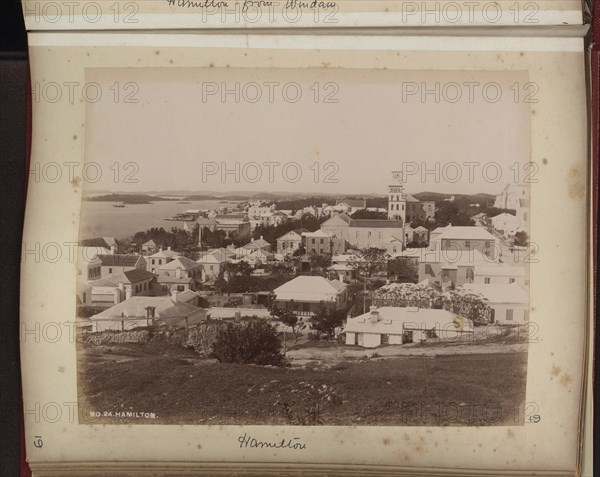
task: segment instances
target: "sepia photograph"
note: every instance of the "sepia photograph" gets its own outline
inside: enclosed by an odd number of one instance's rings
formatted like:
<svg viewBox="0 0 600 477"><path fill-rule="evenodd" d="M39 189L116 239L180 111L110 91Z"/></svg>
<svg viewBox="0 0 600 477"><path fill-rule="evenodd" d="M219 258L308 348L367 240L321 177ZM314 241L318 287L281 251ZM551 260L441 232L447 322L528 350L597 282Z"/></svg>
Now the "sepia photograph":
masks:
<svg viewBox="0 0 600 477"><path fill-rule="evenodd" d="M86 120L76 286L78 407L80 424L281 425L302 426L518 426L539 418L525 405L528 346L537 340L538 325L530 320L529 266L536 261L537 247L530 231L530 184L537 182L538 164L531 161L530 116L537 92L526 71L426 70L330 68L325 64L318 68L90 68L86 70Z"/></svg>

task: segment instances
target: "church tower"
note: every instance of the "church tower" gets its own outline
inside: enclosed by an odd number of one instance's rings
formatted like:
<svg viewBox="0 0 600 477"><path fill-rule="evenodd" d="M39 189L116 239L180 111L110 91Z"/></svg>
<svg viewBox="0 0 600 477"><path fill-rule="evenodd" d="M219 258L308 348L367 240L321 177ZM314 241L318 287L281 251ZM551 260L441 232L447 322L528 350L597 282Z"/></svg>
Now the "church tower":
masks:
<svg viewBox="0 0 600 477"><path fill-rule="evenodd" d="M388 220L395 220L400 221L402 226L404 226L406 219L406 196L404 191L402 173L399 171L392 171L392 178L399 184L390 185L388 193Z"/></svg>

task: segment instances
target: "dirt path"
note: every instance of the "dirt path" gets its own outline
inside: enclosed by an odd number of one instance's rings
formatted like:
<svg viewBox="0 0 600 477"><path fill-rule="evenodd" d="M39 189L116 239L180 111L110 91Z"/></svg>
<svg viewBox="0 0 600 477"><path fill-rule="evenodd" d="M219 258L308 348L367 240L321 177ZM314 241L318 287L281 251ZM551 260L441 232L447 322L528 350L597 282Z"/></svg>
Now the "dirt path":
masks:
<svg viewBox="0 0 600 477"><path fill-rule="evenodd" d="M432 346L416 344L415 345L389 346L379 348L372 350L338 346L329 348L306 348L288 351L286 356L295 364L300 364L308 360L340 361L351 359L356 359L378 357L417 356L452 355L465 354L480 354L522 352L527 351L527 344L507 344L488 343L484 344L461 344L440 346L436 345Z"/></svg>

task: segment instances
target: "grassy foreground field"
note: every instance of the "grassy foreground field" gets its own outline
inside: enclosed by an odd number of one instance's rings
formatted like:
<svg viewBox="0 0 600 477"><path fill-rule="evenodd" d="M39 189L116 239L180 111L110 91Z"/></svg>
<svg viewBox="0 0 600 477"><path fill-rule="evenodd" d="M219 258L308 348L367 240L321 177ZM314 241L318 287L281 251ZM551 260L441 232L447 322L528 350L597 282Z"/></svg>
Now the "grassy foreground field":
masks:
<svg viewBox="0 0 600 477"><path fill-rule="evenodd" d="M124 348L108 354L98 353L91 349L81 352L79 368L81 423L125 423L148 424L166 423L189 424L304 424L310 416L318 415L318 424L330 425L514 425L519 423L519 408L524 404L527 354L522 352L458 355L443 355L354 360L333 365L278 368L216 363L212 360L194 358L186 354L145 354L141 348L135 350ZM156 419L141 419L137 417L122 417L125 411L156 413ZM90 418L92 410L108 416Z"/></svg>

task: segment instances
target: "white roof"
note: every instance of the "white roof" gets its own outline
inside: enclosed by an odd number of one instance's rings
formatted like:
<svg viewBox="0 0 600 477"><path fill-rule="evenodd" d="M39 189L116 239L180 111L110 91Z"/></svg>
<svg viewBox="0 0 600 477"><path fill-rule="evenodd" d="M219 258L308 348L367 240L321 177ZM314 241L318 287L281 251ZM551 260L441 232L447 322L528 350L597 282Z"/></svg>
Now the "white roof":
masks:
<svg viewBox="0 0 600 477"><path fill-rule="evenodd" d="M186 257L180 256L168 263L159 267L158 270L175 270L179 268L183 270L191 270L201 266L200 263Z"/></svg>
<svg viewBox="0 0 600 477"><path fill-rule="evenodd" d="M299 302L318 302L323 301L327 302L336 299L340 292L344 290L346 286L337 280L331 281L319 276L298 276L274 290L277 300L288 301L293 300Z"/></svg>
<svg viewBox="0 0 600 477"><path fill-rule="evenodd" d="M527 289L517 283L507 284L488 284L471 283L462 285L463 290L482 295L490 304L499 304L503 303L514 304L528 304L529 300L529 294Z"/></svg>
<svg viewBox="0 0 600 477"><path fill-rule="evenodd" d="M149 258L172 258L180 256L181 254L172 250L166 249L167 250L162 250L154 254L149 256Z"/></svg>
<svg viewBox="0 0 600 477"><path fill-rule="evenodd" d="M220 307L212 307L207 311L207 316L213 319L222 319L235 318L237 312L239 311L240 317L250 317L257 316L255 317L270 319L271 315L267 309L263 308L242 308Z"/></svg>
<svg viewBox="0 0 600 477"><path fill-rule="evenodd" d="M236 219L215 219L218 224L221 225L241 225L248 222L242 220Z"/></svg>
<svg viewBox="0 0 600 477"><path fill-rule="evenodd" d="M491 240L495 242L496 238L482 227L475 226L449 226L444 230L440 236L441 239L470 240Z"/></svg>
<svg viewBox="0 0 600 477"><path fill-rule="evenodd" d="M354 267L348 264L336 263L329 267L328 270L333 271L350 271L354 269Z"/></svg>
<svg viewBox="0 0 600 477"><path fill-rule="evenodd" d="M177 307L181 312L181 316L188 316L202 310L187 304L178 303L168 296L155 297L143 296L134 296L103 311L89 318L95 320L117 319L131 317L147 317L146 307L155 307L155 317L159 317L166 311Z"/></svg>
<svg viewBox="0 0 600 477"><path fill-rule="evenodd" d="M332 237L321 229L320 229L314 232L304 232L303 231L302 236L320 238L328 238Z"/></svg>
<svg viewBox="0 0 600 477"><path fill-rule="evenodd" d="M301 235L295 231L293 230L292 230L277 238L277 241L282 240L300 239L301 237Z"/></svg>
<svg viewBox="0 0 600 477"><path fill-rule="evenodd" d="M362 260L362 258L357 255L353 254L338 254L332 256L332 263L340 263L353 262Z"/></svg>
<svg viewBox="0 0 600 477"><path fill-rule="evenodd" d="M378 317L377 321L371 321L371 311L348 320L345 328L345 332L373 333L382 334L401 334L404 329L421 330L429 330L434 328L440 330L450 330L461 329L464 331L468 331L472 330L472 321L458 316L451 312L441 309L428 309L412 307L381 307L376 310L378 313Z"/></svg>

